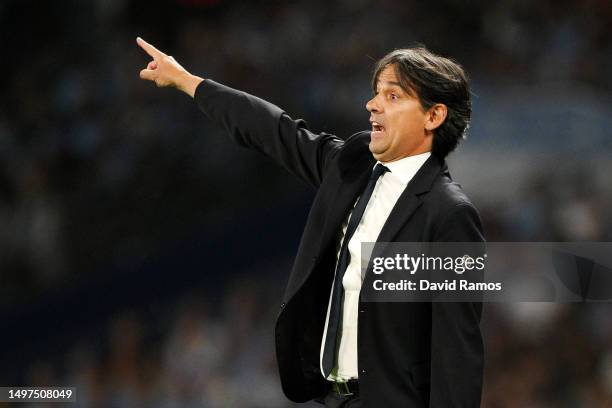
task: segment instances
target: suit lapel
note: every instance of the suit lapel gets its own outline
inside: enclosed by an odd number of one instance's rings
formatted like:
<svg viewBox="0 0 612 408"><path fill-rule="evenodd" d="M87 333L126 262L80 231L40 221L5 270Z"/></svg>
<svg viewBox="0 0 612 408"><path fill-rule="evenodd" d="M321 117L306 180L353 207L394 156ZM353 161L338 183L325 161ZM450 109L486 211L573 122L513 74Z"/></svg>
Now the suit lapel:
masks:
<svg viewBox="0 0 612 408"><path fill-rule="evenodd" d="M371 174L375 161L368 148L369 138L365 138L362 142L350 147L352 151L347 152L338 162L340 182L327 212L325 223L321 236L319 253L324 248L335 247L340 231L341 226L349 211L353 206L359 195L364 189ZM392 210L379 235L377 242L392 242L396 235L422 203L420 196L430 190L433 182L441 171L446 171L446 166L443 160L438 159L432 154L408 184Z"/></svg>
<svg viewBox="0 0 612 408"><path fill-rule="evenodd" d="M431 188L433 182L441 170L446 171L446 164L432 155L427 160L408 184L393 208L382 229L377 239L377 242L392 242L401 229L408 221L413 214L422 204L421 195L428 192Z"/></svg>

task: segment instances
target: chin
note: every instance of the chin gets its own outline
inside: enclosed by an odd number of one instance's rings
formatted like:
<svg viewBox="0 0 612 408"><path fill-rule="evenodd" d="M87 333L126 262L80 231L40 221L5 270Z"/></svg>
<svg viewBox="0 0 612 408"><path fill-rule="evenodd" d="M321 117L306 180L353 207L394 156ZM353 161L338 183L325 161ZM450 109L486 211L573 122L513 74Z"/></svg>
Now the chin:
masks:
<svg viewBox="0 0 612 408"><path fill-rule="evenodd" d="M380 152L370 150L374 158L375 159L379 161L384 162L384 157L383 153L378 153Z"/></svg>
<svg viewBox="0 0 612 408"><path fill-rule="evenodd" d="M369 149L373 156L376 158L378 157L380 153L379 153L378 149L375 149L370 143L369 148Z"/></svg>
<svg viewBox="0 0 612 408"><path fill-rule="evenodd" d="M376 143L370 142L369 145L369 149L372 154L376 157L378 157L383 154L386 150L384 146L377 145Z"/></svg>

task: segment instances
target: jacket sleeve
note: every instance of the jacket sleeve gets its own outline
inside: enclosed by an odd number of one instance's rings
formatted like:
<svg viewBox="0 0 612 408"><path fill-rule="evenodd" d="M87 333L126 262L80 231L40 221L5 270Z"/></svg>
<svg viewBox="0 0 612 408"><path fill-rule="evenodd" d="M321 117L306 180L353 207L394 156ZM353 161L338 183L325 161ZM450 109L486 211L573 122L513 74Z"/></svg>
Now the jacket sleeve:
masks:
<svg viewBox="0 0 612 408"><path fill-rule="evenodd" d="M482 312L482 302L433 302L432 306L431 363L430 394L430 408L480 408L483 379L484 347L479 324ZM436 232L435 242L484 242L481 223L477 210L471 203L462 203L457 205L449 212Z"/></svg>
<svg viewBox="0 0 612 408"><path fill-rule="evenodd" d="M294 120L277 106L245 92L239 91L205 78L197 87L194 98L200 109L211 121L223 127L238 144L258 151L270 157L291 173L316 188L320 185L333 156L337 153L344 143L341 139L326 133L316 134L308 130L304 120Z"/></svg>

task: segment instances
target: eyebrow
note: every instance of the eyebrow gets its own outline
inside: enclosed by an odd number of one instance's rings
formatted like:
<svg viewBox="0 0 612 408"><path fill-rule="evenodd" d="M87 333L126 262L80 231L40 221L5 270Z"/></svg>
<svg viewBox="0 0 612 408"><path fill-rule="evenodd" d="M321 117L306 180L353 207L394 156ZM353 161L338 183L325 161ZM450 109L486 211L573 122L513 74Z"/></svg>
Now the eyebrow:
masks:
<svg viewBox="0 0 612 408"><path fill-rule="evenodd" d="M392 85L401 87L401 84L399 82L391 81L386 81L385 83L389 85Z"/></svg>
<svg viewBox="0 0 612 408"><path fill-rule="evenodd" d="M396 86L402 88L402 86L399 82L393 81L383 81L385 82L378 81L377 86L377 87L381 85L381 84L389 86Z"/></svg>
<svg viewBox="0 0 612 408"><path fill-rule="evenodd" d="M378 90L381 85L381 84L389 86L395 86L399 88L403 91L404 91L403 87L402 86L399 82L393 81L386 81L382 82L380 80L377 84L376 89L377 92Z"/></svg>
<svg viewBox="0 0 612 408"><path fill-rule="evenodd" d="M383 82L378 80L376 88L374 91L379 93L379 87L382 83L388 86L394 86L398 87L401 91L402 92L406 94L414 97L417 95L415 90L411 88L407 90L403 87L401 83L394 81L385 81Z"/></svg>

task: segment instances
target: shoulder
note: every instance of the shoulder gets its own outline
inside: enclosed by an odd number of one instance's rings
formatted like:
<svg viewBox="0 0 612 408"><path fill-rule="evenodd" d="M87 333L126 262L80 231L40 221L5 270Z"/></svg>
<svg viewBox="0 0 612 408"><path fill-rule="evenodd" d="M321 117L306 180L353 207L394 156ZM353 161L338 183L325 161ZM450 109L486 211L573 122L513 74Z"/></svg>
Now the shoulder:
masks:
<svg viewBox="0 0 612 408"><path fill-rule="evenodd" d="M356 133L347 138L335 157L336 164L342 178L350 178L352 174L356 172L359 173L360 169L373 165L374 161L375 161L369 149L370 137L371 131L362 131L357 133Z"/></svg>
<svg viewBox="0 0 612 408"><path fill-rule="evenodd" d="M435 240L452 241L480 241L484 240L480 215L476 207L463 190L459 183L452 181L448 173L442 173L435 181L430 192L423 199L431 212L435 221Z"/></svg>
<svg viewBox="0 0 612 408"><path fill-rule="evenodd" d="M430 204L434 204L440 210L444 212L450 211L454 209L468 207L477 209L462 188L460 184L452 180L448 172L449 171L442 171L439 176L435 179L431 189L424 199L424 200Z"/></svg>
<svg viewBox="0 0 612 408"><path fill-rule="evenodd" d="M347 155L356 154L366 155L371 155L368 147L371 139L371 131L361 131L352 135L346 139L343 148L343 154Z"/></svg>

